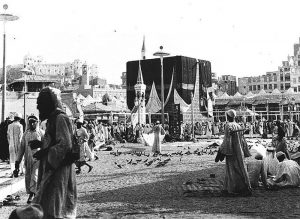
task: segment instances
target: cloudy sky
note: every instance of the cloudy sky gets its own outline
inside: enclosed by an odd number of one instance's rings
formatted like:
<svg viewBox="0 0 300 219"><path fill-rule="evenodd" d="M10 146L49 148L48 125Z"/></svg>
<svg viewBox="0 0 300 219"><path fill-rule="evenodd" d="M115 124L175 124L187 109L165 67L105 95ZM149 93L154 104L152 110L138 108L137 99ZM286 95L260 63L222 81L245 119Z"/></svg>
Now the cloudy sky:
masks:
<svg viewBox="0 0 300 219"><path fill-rule="evenodd" d="M212 62L212 70L219 76L223 74L231 74L239 77L264 74L268 71L276 70L282 60L286 60L288 54L293 55L293 44L299 42L300 32L299 16L300 1L296 0L157 0L111 0L107 1L93 0L9 0L1 2L8 4L9 8L7 12L19 16L19 20L7 24L7 64L16 64L21 63L25 54L41 55L47 63L59 63L70 62L78 58L90 64L95 64L99 66L101 76L105 78L111 83L121 83L120 74L126 70L126 62L128 61L140 59L143 34L146 39L146 58L153 58L153 53L159 50L160 45L164 45L164 50L172 55L179 55L208 60Z"/></svg>

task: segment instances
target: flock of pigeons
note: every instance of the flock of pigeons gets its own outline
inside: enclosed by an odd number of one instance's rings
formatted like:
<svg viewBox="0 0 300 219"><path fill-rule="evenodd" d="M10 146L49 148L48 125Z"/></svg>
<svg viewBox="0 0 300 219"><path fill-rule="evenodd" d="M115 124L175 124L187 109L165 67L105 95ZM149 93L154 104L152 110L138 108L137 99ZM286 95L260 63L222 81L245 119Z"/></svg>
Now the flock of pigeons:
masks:
<svg viewBox="0 0 300 219"><path fill-rule="evenodd" d="M157 153L152 155L151 156L149 152L142 151L120 152L119 150L111 152L110 154L114 156L129 155L133 156L132 157L131 159L126 159L126 163L125 161L120 163L116 162L114 162L116 166L117 167L121 169L122 168L127 165L135 165L142 164L148 167L152 165L156 167L162 167L166 165L171 161L171 157L178 156L180 157L180 161L182 160L183 156L195 155L199 156L204 155L213 155L217 152L219 144L218 143L214 143L202 149L198 148L192 152L191 147L183 148L183 150L179 150L175 152L171 153ZM184 147L182 146L176 146L179 147Z"/></svg>

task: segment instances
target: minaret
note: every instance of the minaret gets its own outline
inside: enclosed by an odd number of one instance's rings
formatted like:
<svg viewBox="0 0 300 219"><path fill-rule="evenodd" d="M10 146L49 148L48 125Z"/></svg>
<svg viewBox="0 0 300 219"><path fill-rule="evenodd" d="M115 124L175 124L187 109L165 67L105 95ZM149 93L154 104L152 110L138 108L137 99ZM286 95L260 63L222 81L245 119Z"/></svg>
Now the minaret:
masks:
<svg viewBox="0 0 300 219"><path fill-rule="evenodd" d="M135 106L137 107L138 121L136 121L140 124L145 124L146 122L146 116L145 99L145 95L146 85L144 84L140 60L139 62L139 67L138 71L137 82L135 86L134 85L135 93Z"/></svg>
<svg viewBox="0 0 300 219"><path fill-rule="evenodd" d="M89 69L87 63L85 62L82 66L82 76L81 83L81 87L83 87L83 89L89 89L92 87L89 84Z"/></svg>
<svg viewBox="0 0 300 219"><path fill-rule="evenodd" d="M141 51L141 56L142 60L145 60L146 59L146 55L145 52L146 54L145 41L145 36L143 36L143 43Z"/></svg>

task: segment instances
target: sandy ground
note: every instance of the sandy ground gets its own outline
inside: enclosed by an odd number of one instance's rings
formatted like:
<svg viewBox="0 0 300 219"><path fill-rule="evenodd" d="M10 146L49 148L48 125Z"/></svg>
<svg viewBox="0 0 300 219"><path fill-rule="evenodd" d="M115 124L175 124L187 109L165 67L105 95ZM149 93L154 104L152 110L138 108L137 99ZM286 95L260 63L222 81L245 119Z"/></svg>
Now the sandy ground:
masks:
<svg viewBox="0 0 300 219"><path fill-rule="evenodd" d="M107 218L111 216L118 218L300 218L300 189L290 189L275 191L256 190L252 197L237 197L233 198L225 197L187 197L183 196L182 184L188 180L195 181L200 178L208 178L211 174L215 174L217 179L224 179L224 163L214 163L215 155L211 155L211 150L203 151L200 155L192 154L188 155L188 151L193 152L199 148L200 152L207 146L211 144L216 140L207 141L203 140L197 143L187 142L168 143L163 145L163 153L170 156L147 157L151 148L136 144L121 144L115 147L114 151L122 152L117 157L107 150L98 152L100 159L89 163L95 168L87 174L88 167L83 167L83 173L77 176L78 194L78 218ZM1 218L6 218L16 206L5 206L0 209ZM21 200L17 202L17 206L24 206L28 196L21 190ZM165 166L156 167L158 163L170 158L171 159ZM151 165L145 165L152 161ZM184 155L179 155L181 151Z"/></svg>

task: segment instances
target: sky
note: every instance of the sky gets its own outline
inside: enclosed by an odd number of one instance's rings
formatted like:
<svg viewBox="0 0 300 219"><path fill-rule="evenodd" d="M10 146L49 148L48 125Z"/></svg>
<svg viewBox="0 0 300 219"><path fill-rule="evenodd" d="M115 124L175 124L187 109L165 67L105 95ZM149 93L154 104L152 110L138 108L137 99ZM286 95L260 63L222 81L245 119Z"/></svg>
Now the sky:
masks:
<svg viewBox="0 0 300 219"><path fill-rule="evenodd" d="M162 44L164 50L173 56L180 55L211 61L212 69L218 76L228 74L239 77L263 75L267 72L276 70L283 60L287 60L287 56L293 54L293 43L299 43L300 32L299 17L300 0L169 0L112 0L106 1L92 0L8 0L1 2L1 10L4 3L8 4L7 13L19 16L19 20L6 24L7 43L6 50L6 64L21 64L25 55L42 56L46 63L60 63L71 62L76 59L80 59L88 63L98 65L101 77L106 78L109 83L121 84L121 74L126 71L126 62L140 59L143 36L145 36L146 58L154 58L153 53L157 52ZM0 33L4 29L0 25ZM1 53L3 46L0 42Z"/></svg>

